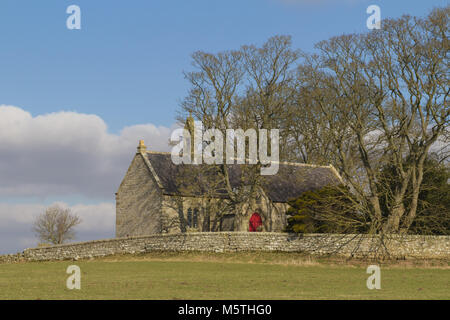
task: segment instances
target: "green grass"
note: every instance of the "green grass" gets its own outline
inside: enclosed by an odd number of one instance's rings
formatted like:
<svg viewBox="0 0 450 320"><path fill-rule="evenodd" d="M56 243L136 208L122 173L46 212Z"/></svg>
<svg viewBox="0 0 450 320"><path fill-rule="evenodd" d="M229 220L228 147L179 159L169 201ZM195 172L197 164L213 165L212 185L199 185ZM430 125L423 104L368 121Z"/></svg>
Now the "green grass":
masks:
<svg viewBox="0 0 450 320"><path fill-rule="evenodd" d="M173 254L156 253L142 256L117 256L95 260L48 262L37 262L0 265L0 299L450 299L450 271L448 262L409 262L381 265L381 290L369 290L366 286L366 269L370 262L348 262L341 260L318 260L294 254L270 253L226 254L207 254L193 253ZM73 263L81 268L81 290L70 290L66 288L66 268Z"/></svg>

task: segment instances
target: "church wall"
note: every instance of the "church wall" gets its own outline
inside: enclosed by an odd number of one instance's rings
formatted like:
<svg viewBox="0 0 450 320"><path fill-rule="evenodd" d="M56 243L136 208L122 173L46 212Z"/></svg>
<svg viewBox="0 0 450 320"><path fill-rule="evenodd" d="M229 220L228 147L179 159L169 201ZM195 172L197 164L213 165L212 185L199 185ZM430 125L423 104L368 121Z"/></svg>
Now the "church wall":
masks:
<svg viewBox="0 0 450 320"><path fill-rule="evenodd" d="M162 208L163 222L163 233L194 232L200 232L219 231L214 229L214 208L219 202L215 200L206 200L200 197L184 197L165 195L163 198ZM194 224L194 214L196 219Z"/></svg>
<svg viewBox="0 0 450 320"><path fill-rule="evenodd" d="M162 200L161 214L162 216L162 233L178 233L187 231L184 225L183 201L182 197L163 195Z"/></svg>
<svg viewBox="0 0 450 320"><path fill-rule="evenodd" d="M235 231L248 231L249 224L249 220L253 213L256 212L261 216L263 223L262 232L279 232L283 231L286 225L286 216L285 214L288 207L287 203L273 203L262 191L256 198L246 203L242 204L238 210L241 214L238 220Z"/></svg>
<svg viewBox="0 0 450 320"><path fill-rule="evenodd" d="M116 195L116 237L121 237L143 235L161 233L162 229L161 221L162 193L159 188L145 163L141 154L136 154L122 182Z"/></svg>
<svg viewBox="0 0 450 320"><path fill-rule="evenodd" d="M244 231L248 231L250 217L255 212L259 213L263 221L262 232L279 232L283 231L286 224L286 218L285 213L287 209L288 205L284 203L273 203L263 194L258 197L246 203L244 203L234 210L225 210L229 201L225 199L219 200L207 200L200 197L180 197L165 195L162 205L163 227L163 233L193 232ZM192 226L192 220L194 212L197 208L197 227ZM234 221L230 222L231 215L234 215ZM191 223L187 220L190 215ZM191 214L187 214L190 208ZM231 223L233 229L229 229Z"/></svg>

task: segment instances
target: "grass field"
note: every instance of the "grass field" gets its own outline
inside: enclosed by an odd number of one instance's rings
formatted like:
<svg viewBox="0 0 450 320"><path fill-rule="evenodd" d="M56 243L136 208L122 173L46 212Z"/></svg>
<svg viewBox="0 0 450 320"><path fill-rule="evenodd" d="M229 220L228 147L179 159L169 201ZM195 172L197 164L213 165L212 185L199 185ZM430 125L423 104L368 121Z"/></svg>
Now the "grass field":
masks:
<svg viewBox="0 0 450 320"><path fill-rule="evenodd" d="M93 260L49 262L37 262L0 265L0 299L450 299L450 269L448 261L409 262L381 264L381 290L369 290L366 286L368 262L314 259L295 254L271 253L223 254L177 253L153 253L139 256L116 256ZM81 290L70 290L66 288L66 280L69 276L66 272L67 267L74 264L81 268Z"/></svg>

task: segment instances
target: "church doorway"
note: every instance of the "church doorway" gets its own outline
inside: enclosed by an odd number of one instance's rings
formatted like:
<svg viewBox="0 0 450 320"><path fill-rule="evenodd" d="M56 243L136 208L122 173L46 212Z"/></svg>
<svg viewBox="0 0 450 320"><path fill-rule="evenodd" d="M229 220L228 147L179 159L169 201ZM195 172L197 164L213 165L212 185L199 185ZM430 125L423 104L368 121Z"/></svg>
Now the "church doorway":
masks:
<svg viewBox="0 0 450 320"><path fill-rule="evenodd" d="M257 232L262 231L262 219L260 215L256 212L254 212L251 217L249 221L249 232Z"/></svg>

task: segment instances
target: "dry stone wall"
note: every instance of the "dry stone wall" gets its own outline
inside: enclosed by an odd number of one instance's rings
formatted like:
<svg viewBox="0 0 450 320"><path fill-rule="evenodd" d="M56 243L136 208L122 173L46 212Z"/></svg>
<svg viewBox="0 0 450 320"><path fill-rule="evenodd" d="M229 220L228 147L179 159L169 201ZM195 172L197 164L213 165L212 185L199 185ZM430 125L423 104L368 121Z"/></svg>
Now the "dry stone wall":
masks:
<svg viewBox="0 0 450 320"><path fill-rule="evenodd" d="M23 254L24 253L18 253L16 254L10 254L0 255L0 264L5 263L15 263L25 261Z"/></svg>
<svg viewBox="0 0 450 320"><path fill-rule="evenodd" d="M385 237L381 242L372 236L364 235L334 235L314 234L300 235L284 233L273 233L225 232L212 232L210 233L189 233L165 234L84 242L27 249L16 255L8 255L0 256L0 262L33 261L77 259L84 259L119 254L130 254L145 253L155 251L194 251L217 252L260 251L300 252L316 255L335 255L349 257L369 257L388 252L390 258L399 259L450 259L450 236L399 236Z"/></svg>

